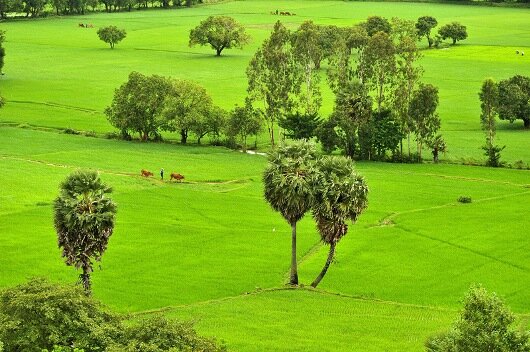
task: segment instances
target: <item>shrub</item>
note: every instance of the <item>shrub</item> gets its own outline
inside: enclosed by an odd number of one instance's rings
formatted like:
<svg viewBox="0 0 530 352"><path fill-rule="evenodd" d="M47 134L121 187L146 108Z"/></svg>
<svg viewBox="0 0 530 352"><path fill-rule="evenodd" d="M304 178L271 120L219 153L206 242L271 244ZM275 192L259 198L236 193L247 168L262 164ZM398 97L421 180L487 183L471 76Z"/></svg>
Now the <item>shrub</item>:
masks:
<svg viewBox="0 0 530 352"><path fill-rule="evenodd" d="M43 279L33 279L26 283L0 292L0 339L4 344L4 348L8 351L18 351L39 352L43 349L51 350L56 346L70 346L84 349L87 351L104 350L110 342L117 339L121 332L120 327L120 318L115 315L105 311L97 301L85 295L81 288L69 285L53 284Z"/></svg>
<svg viewBox="0 0 530 352"><path fill-rule="evenodd" d="M107 312L100 303L84 293L80 286L53 284L43 279L33 279L26 283L0 292L0 345L0 351L49 352L99 352L103 351L114 352L174 352L178 351L217 352L226 351L226 347L212 339L199 336L193 328L192 324L169 320L161 316L157 316L140 320L132 324L123 324L124 317Z"/></svg>
<svg viewBox="0 0 530 352"><path fill-rule="evenodd" d="M477 351L497 351L526 352L530 350L530 336L528 332L521 332L514 329L510 329L510 325L515 321L515 317L497 296L489 293L480 286L474 286L469 290L464 299L464 307L458 319L449 331L429 338L425 345L427 352Z"/></svg>
<svg viewBox="0 0 530 352"><path fill-rule="evenodd" d="M457 200L459 201L457 202L464 203L471 203L472 201L471 197L467 196L460 196Z"/></svg>
<svg viewBox="0 0 530 352"><path fill-rule="evenodd" d="M105 138L108 139L121 139L122 137L123 136L119 133L114 131L112 132L108 132L105 134Z"/></svg>
<svg viewBox="0 0 530 352"><path fill-rule="evenodd" d="M62 131L66 134L79 135L80 133L80 132L72 128L66 128Z"/></svg>
<svg viewBox="0 0 530 352"><path fill-rule="evenodd" d="M90 137L97 137L97 133L94 131L87 131L83 133L85 135L83 136Z"/></svg>

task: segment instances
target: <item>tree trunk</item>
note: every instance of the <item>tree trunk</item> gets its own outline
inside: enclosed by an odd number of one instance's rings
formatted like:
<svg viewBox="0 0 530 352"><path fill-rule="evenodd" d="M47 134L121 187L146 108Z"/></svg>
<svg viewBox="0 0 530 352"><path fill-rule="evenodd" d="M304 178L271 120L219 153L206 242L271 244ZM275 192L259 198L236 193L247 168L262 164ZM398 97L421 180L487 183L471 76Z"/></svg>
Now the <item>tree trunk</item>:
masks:
<svg viewBox="0 0 530 352"><path fill-rule="evenodd" d="M294 224L291 224L292 232L292 245L291 260L291 264L290 283L292 285L298 285L297 261L296 238L296 223L292 223Z"/></svg>
<svg viewBox="0 0 530 352"><path fill-rule="evenodd" d="M89 296L91 295L91 289L90 274L90 270L88 266L83 264L82 268L83 272L80 276L80 280L83 286L86 295Z"/></svg>
<svg viewBox="0 0 530 352"><path fill-rule="evenodd" d="M524 124L524 128L526 129L530 129L530 118L525 118L527 119L523 119Z"/></svg>
<svg viewBox="0 0 530 352"><path fill-rule="evenodd" d="M321 272L311 285L315 289L325 275L333 259L335 251L336 242L331 242L327 260Z"/></svg>
<svg viewBox="0 0 530 352"><path fill-rule="evenodd" d="M181 133L180 131L181 137L181 144L186 144L187 142L188 133L186 129L181 129Z"/></svg>

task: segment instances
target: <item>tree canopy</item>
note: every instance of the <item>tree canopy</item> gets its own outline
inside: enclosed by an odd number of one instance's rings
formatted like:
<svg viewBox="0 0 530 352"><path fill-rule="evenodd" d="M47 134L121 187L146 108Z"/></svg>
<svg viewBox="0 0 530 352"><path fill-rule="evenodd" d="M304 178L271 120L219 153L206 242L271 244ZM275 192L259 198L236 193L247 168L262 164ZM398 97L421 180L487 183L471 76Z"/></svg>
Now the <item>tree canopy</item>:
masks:
<svg viewBox="0 0 530 352"><path fill-rule="evenodd" d="M423 16L419 17L415 25L416 30L417 28L417 33L419 38L426 37L427 41L428 39L428 44L429 48L432 47L433 42L434 42L430 35L433 28L437 26L438 22L437 21L434 17L430 16Z"/></svg>
<svg viewBox="0 0 530 352"><path fill-rule="evenodd" d="M250 42L250 36L246 33L245 28L231 17L227 16L210 16L204 20L195 28L190 31L189 40L189 47L199 44L200 46L209 44L216 52L219 57L224 49L237 48L241 48Z"/></svg>
<svg viewBox="0 0 530 352"><path fill-rule="evenodd" d="M109 44L111 49L113 49L116 43L117 44L118 43L126 37L126 31L115 26L106 26L108 27L103 27L98 29L97 33L100 40L104 41L104 42Z"/></svg>
<svg viewBox="0 0 530 352"><path fill-rule="evenodd" d="M487 292L483 287L476 285L471 287L464 299L463 308L458 319L453 324L452 328L448 332L429 338L425 344L427 352L485 351L496 351L525 352L530 351L530 332L509 327L515 322L515 317L496 294Z"/></svg>
<svg viewBox="0 0 530 352"><path fill-rule="evenodd" d="M468 36L468 35L466 26L463 25L458 22L453 22L440 27L438 32L439 36L444 40L448 38L452 39L452 44L455 45L457 41L465 40Z"/></svg>
<svg viewBox="0 0 530 352"><path fill-rule="evenodd" d="M54 223L58 238L58 244L62 249L62 255L65 259L66 264L82 270L80 280L87 294L91 292L90 273L92 272L93 260L100 261L107 247L109 239L113 232L116 212L116 204L107 196L112 192L111 188L102 182L97 172L93 171L76 171L70 175L61 183L59 196L54 201Z"/></svg>
<svg viewBox="0 0 530 352"><path fill-rule="evenodd" d="M522 120L526 129L530 129L530 77L519 75L517 75L507 79L499 81L498 86L498 111L500 119L512 122L518 119Z"/></svg>
<svg viewBox="0 0 530 352"><path fill-rule="evenodd" d="M128 81L115 90L113 100L110 106L105 109L105 113L110 123L121 131L123 135L127 135L131 132L139 133L142 141L146 141L150 136L155 137L158 133L159 128L165 123L162 117L162 112L166 98L172 89L172 84L169 79L158 75L146 76L137 72L131 72L128 77Z"/></svg>

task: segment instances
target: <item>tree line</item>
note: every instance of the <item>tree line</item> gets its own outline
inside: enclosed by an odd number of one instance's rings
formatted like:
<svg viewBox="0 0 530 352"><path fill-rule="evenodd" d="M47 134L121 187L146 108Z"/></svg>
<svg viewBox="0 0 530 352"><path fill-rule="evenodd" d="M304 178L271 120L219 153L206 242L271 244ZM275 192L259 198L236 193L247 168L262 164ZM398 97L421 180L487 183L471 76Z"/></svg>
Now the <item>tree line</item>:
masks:
<svg viewBox="0 0 530 352"><path fill-rule="evenodd" d="M373 160L385 160L389 158L402 160L421 159L423 148L429 147L437 160L438 152L445 150L445 143L439 134L440 120L436 111L438 104L438 91L435 86L421 82L423 70L418 61L421 56L417 43L419 36L416 22L394 18L390 20L377 16L371 16L363 23L350 27L322 26L307 20L293 33L278 21L270 36L257 51L247 68L248 86L248 99L253 105L263 109L271 144L275 144L276 124L286 130L286 135L292 138L317 138L326 152L338 150L351 158ZM322 101L320 89L322 63L327 63L326 78L335 96L333 112L328 119L322 119L319 112ZM411 140L414 136L416 144L414 155L411 150ZM403 149L403 139L407 140L407 153Z"/></svg>
<svg viewBox="0 0 530 352"><path fill-rule="evenodd" d="M203 2L203 0L0 0L0 18L5 19L12 15L16 15L20 13L24 13L26 17L36 18L46 16L51 13L58 15L82 15L89 11L93 12L102 10L106 12L129 11L136 9L145 9L151 7L167 8L189 7Z"/></svg>

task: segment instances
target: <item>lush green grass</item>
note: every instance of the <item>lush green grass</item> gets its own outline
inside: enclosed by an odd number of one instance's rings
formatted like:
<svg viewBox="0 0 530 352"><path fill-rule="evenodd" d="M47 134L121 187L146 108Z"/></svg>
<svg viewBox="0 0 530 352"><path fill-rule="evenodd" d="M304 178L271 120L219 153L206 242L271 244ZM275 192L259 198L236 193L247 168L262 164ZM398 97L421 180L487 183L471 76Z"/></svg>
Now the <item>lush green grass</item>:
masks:
<svg viewBox="0 0 530 352"><path fill-rule="evenodd" d="M169 308L167 315L198 320L200 332L225 339L234 351L291 350L421 351L424 338L448 326L457 313L461 297L471 283L478 282L499 293L519 315L523 326L528 326L530 294L525 287L530 278L527 205L530 200L530 171L441 164L410 165L363 163L356 165L370 186L369 208L337 247L337 257L318 290L283 290L290 264L290 227L263 201L261 175L266 158L208 146L128 142L56 133L54 127L103 132L112 131L101 110L112 100L112 92L134 70L196 80L205 85L217 104L230 108L245 97L245 65L278 18L293 28L306 19L325 24L351 25L375 14L413 19L426 14L435 15L441 24L457 19L468 26L470 38L462 44L445 50L424 50L425 79L440 86L443 131L449 143L448 158L481 158L483 138L478 122L479 107L477 93L484 77L504 78L514 74L530 74L527 57L515 56L515 49L528 50L530 14L526 10L433 4L345 2L339 1L284 1L281 8L298 14L288 18L269 15L280 5L266 1L246 0L188 9L95 15L2 23L1 28L7 30L6 75L1 78L0 89L8 102L0 112L0 185L0 287L16 284L32 276L45 276L64 282L75 281L77 273L62 263L52 222L52 203L65 176L79 167L99 170L103 179L113 186L118 208L117 226L101 265L93 274L95 296L118 311L141 312ZM248 26L255 41L247 49L227 51L218 59L210 48L187 48L187 31L209 14L230 14ZM323 266L328 248L321 244L309 214L299 225L300 280L308 284ZM510 162L521 159L529 163L528 132L504 122L499 124L499 143L508 145L503 155ZM127 29L129 36L112 51L96 38L95 29L78 28L78 22L92 23L97 27L111 23ZM160 167L186 175L182 184L139 177L142 168L158 173ZM325 91L323 112L331 110L332 96ZM472 204L457 203L458 196L471 196ZM41 126L40 130L17 125Z"/></svg>
<svg viewBox="0 0 530 352"><path fill-rule="evenodd" d="M62 264L52 223L52 203L60 183L68 173L79 167L98 169L103 179L115 188L114 198L118 204L118 221L101 269L93 273L95 295L116 310L138 312L170 307L170 316L198 319L198 328L204 333L224 339L236 350L288 349L309 350L404 350L419 351L426 337L448 325L454 319L463 293L471 283L478 282L499 293L517 313L529 313L529 295L524 285L530 278L530 250L526 236L525 204L530 200L529 171L450 165L413 165L358 163L358 169L366 177L371 189L369 208L338 246L336 260L321 285L323 291L287 290L268 290L283 287L288 273L290 241L289 226L263 201L260 177L266 158L218 148L115 141L26 129L2 127L0 148L2 152L0 182L4 185L0 205L0 286L12 285L32 276L45 276L70 283L76 279L75 270ZM316 276L324 262L328 248L320 244L309 215L299 226L300 281L307 284ZM185 174L187 181L181 184L139 177L139 170L144 167L156 172L160 167ZM460 195L472 196L472 204L457 203Z"/></svg>
<svg viewBox="0 0 530 352"><path fill-rule="evenodd" d="M498 80L517 74L530 75L530 31L527 24L530 20L530 13L523 9L437 4L348 2L338 1L287 1L277 4L266 1L232 1L190 9L178 9L169 11L155 10L110 14L96 14L80 17L69 17L2 23L1 28L7 30L5 76L2 77L1 92L9 102L2 111L2 120L58 128L70 127L101 132L112 130L104 117L103 110L111 101L113 90L126 80L128 74L133 70L195 80L204 85L219 105L229 108L243 101L246 89L245 69L249 60L263 39L267 37L275 20L281 20L293 29L306 19L323 24L349 25L360 22L370 15L394 16L411 19L427 14L435 16L441 25L454 20L460 21L468 27L469 39L456 46L441 50L424 50L425 80L437 85L440 90L440 114L449 148L448 159L482 159L483 134L480 130L478 92L482 81L488 76ZM187 47L189 30L206 16L214 14L229 14L248 27L254 42L243 50L226 50L219 59L209 47ZM521 122L513 126L502 121L499 125L499 144L508 146L502 155L509 163L520 159L530 164L530 152L527 147L528 131L522 131ZM112 51L96 36L97 27L114 24L127 30L129 36ZM331 111L333 96L325 89L322 113L326 115ZM290 17L270 15L277 7L298 14ZM93 23L96 28L78 28L78 22ZM529 55L523 57L515 55L515 50L526 50Z"/></svg>

